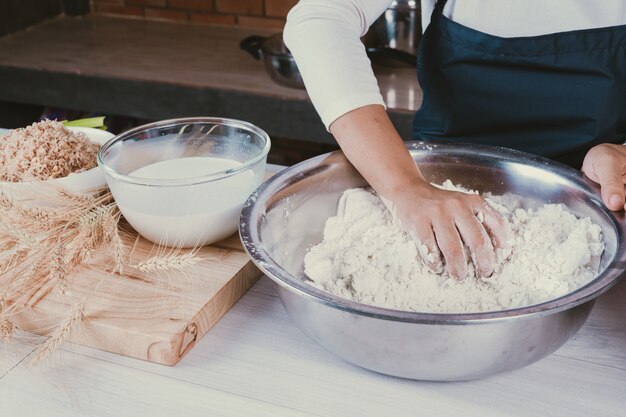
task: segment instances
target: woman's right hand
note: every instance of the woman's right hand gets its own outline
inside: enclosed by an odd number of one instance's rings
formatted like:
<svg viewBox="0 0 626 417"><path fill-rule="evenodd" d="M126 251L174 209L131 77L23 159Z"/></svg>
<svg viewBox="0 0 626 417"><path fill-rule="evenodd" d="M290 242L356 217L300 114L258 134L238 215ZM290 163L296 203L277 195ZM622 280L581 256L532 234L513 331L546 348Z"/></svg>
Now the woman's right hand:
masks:
<svg viewBox="0 0 626 417"><path fill-rule="evenodd" d="M478 277L490 277L496 268L496 249L509 247L510 229L504 218L479 195L445 190L433 186L422 180L417 180L413 185L384 199L402 228L416 239L419 251L423 259L432 270L438 273L442 272L445 266L451 276L459 280L465 279L467 272L467 260L463 244L468 248Z"/></svg>
<svg viewBox="0 0 626 417"><path fill-rule="evenodd" d="M465 276L467 267L462 241L469 247L480 275L488 276L493 271L495 263L494 245L498 246L504 238L500 226L503 221L480 197L439 190L426 183L385 111L383 98L379 92L375 77L360 38L370 25L388 7L390 0L371 1L301 2L290 12L284 32L285 42L295 57L313 103L348 158L379 194L388 197L396 204L399 215L420 241L427 245L435 259L445 259L451 275L461 278ZM477 212L485 219L478 222ZM401 188L401 193L392 192Z"/></svg>
<svg viewBox="0 0 626 417"><path fill-rule="evenodd" d="M396 131L382 106L368 105L354 110L340 117L329 127L348 158L386 202L405 230L415 237L420 243L417 248L425 246L428 250L421 250L422 255L433 270L442 271L445 264L450 275L462 280L467 274L467 264L463 241L467 247L479 276L488 277L494 272L496 261L495 249L506 247L509 240L508 226L503 218L479 196L444 190L434 187L427 182Z"/></svg>

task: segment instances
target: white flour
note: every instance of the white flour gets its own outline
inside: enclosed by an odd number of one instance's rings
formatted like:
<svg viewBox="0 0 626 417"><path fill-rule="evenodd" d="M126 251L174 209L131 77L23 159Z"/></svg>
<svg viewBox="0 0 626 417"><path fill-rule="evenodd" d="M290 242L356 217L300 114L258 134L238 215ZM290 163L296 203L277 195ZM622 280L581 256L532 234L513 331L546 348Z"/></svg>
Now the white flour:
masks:
<svg viewBox="0 0 626 417"><path fill-rule="evenodd" d="M352 189L345 192L340 199L337 216L327 219L323 241L308 251L304 261L306 275L314 281L313 285L337 295L363 303L403 310L439 313L458 313L495 311L531 305L557 298L585 285L597 275L600 257L604 249L600 227L592 223L589 218L578 219L563 205L547 204L534 211L511 207L505 200L489 202L509 220L514 236L511 256L499 266L491 278L477 279L472 262L468 262L468 277L460 282L449 277L445 271L441 276L433 273L423 264L414 240L399 228L384 204L377 195L367 189ZM443 186L449 190L453 185L447 181Z"/></svg>

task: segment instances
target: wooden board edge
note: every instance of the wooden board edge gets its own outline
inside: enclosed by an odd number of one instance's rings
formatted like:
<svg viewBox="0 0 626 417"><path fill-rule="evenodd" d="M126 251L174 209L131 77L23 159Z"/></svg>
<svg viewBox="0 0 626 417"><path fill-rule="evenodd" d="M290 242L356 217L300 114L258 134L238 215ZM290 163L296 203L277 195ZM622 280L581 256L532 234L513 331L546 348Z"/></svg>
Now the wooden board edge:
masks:
<svg viewBox="0 0 626 417"><path fill-rule="evenodd" d="M150 353L148 353L148 361L170 366L176 365L196 344L238 301L258 280L264 274L254 264L252 261L248 261L233 277L230 281L219 290L212 299L203 306L189 321L182 332L176 335L172 341L172 345L174 348L169 355L158 361L150 357ZM207 315L209 310L214 310L214 314L209 317ZM210 308L213 304L217 308Z"/></svg>

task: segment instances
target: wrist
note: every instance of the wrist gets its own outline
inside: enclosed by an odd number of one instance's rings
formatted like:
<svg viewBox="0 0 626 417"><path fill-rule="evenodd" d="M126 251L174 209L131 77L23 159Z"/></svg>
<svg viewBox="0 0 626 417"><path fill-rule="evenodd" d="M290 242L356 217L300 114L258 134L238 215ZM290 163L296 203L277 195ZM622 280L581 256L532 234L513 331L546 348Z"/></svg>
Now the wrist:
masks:
<svg viewBox="0 0 626 417"><path fill-rule="evenodd" d="M394 176L392 181L388 183L386 189L380 193L378 193L391 200L395 200L408 193L415 194L424 195L432 191L432 185L427 181L424 178L418 170L417 173L412 175L402 175Z"/></svg>

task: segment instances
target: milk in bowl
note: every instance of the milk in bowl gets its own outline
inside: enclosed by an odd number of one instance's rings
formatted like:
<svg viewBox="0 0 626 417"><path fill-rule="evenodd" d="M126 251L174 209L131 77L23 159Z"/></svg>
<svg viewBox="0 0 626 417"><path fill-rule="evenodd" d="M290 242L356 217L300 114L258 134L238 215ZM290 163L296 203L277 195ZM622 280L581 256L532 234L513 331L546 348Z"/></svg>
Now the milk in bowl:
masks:
<svg viewBox="0 0 626 417"><path fill-rule="evenodd" d="M270 145L269 138L262 130L248 123L226 119L198 118L159 122L131 130L113 139L103 147L99 156L99 162L105 173L109 187L122 213L131 226L144 237L158 244L175 247L198 247L224 239L236 232L242 205L263 179L267 154Z"/></svg>

